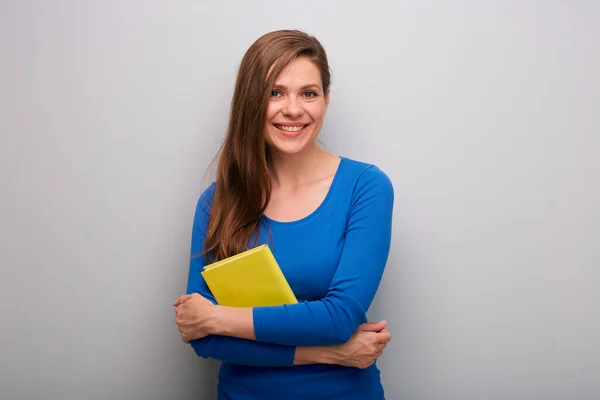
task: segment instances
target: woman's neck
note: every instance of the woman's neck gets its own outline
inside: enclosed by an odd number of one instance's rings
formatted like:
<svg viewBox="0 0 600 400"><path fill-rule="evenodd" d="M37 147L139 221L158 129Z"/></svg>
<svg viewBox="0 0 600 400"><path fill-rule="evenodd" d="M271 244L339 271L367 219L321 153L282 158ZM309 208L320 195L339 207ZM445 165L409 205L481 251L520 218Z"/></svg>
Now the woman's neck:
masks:
<svg viewBox="0 0 600 400"><path fill-rule="evenodd" d="M280 188L291 188L301 186L311 182L319 178L319 174L321 167L327 164L327 161L334 156L328 153L315 145L314 148L295 154L286 154L278 152L272 152L270 159L270 163L269 168L273 185Z"/></svg>

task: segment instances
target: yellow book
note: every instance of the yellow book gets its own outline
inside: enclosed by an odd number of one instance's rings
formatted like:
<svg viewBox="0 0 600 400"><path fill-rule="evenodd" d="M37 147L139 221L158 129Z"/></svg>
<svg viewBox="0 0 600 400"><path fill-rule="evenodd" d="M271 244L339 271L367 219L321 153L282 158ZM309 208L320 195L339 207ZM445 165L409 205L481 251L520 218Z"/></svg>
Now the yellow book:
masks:
<svg viewBox="0 0 600 400"><path fill-rule="evenodd" d="M298 303L293 292L267 244L265 244L205 266L202 274L208 286L219 305L237 307L273 306Z"/></svg>

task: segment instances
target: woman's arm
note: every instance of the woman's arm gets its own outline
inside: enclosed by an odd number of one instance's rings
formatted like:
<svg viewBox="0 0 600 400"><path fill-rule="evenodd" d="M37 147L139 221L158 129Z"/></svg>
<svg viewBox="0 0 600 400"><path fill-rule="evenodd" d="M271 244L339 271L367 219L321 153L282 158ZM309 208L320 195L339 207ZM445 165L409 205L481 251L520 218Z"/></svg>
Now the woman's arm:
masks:
<svg viewBox="0 0 600 400"><path fill-rule="evenodd" d="M378 357L382 355L387 344L391 339L391 335L385 328L387 323L385 321L362 324L347 343L339 345L334 345L314 347L298 347L294 361L295 365L311 364L315 363L328 364L334 364L357 368L366 368L372 365Z"/></svg>
<svg viewBox="0 0 600 400"><path fill-rule="evenodd" d="M281 357L279 351L281 346L229 337L211 335L202 339L192 340L191 344L197 354L203 358L210 358L242 365L257 366L283 366L317 364L334 364L357 368L366 368L373 364L377 358L381 355L391 338L390 333L385 328L386 322L377 322L362 324L357 331L347 343L340 345L305 347L296 347L292 359Z"/></svg>
<svg viewBox="0 0 600 400"><path fill-rule="evenodd" d="M184 341L191 342L194 349L199 356L206 358L213 358L238 364L256 366L281 366L315 364L337 364L350 367L365 368L374 363L375 359L381 355L391 336L385 328L387 322L375 322L362 324L347 343L338 345L307 347L296 347L293 360L279 358L279 351L283 346L217 335L210 335L199 325L197 316L216 306L198 293L181 296L174 304L177 308L177 322Z"/></svg>
<svg viewBox="0 0 600 400"><path fill-rule="evenodd" d="M345 243L336 273L326 296L321 300L271 307L237 308L217 306L212 310L205 321L207 330L211 333L282 345L309 346L321 346L346 343L357 329L366 319L366 313L377 291L388 257L391 239L392 218L394 194L392 185L388 177L376 167L371 167L364 170L357 182L348 221Z"/></svg>
<svg viewBox="0 0 600 400"><path fill-rule="evenodd" d="M197 355L203 358L213 358L219 360L243 365L262 366L290 366L294 364L296 346L261 343L242 338L228 337L217 335L209 335L202 338L188 340ZM207 228L211 202L214 194L214 183L201 195L196 207L193 225L191 243L191 253L192 257L190 261L186 294L198 293L213 304L217 303L200 273L206 264L205 256L196 256L202 252ZM319 362L315 358L321 358L320 354L311 353L307 357L306 362ZM181 303L179 299L174 305L178 307Z"/></svg>

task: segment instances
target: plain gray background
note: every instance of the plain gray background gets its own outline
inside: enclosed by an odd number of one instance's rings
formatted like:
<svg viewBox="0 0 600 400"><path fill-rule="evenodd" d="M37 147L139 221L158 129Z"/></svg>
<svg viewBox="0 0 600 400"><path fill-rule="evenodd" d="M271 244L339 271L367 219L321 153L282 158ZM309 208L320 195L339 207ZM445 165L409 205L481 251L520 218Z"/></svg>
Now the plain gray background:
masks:
<svg viewBox="0 0 600 400"><path fill-rule="evenodd" d="M388 399L441 400L600 399L600 174L600 3L593 1L221 1L151 1L1 0L0 5L0 231L1 249L0 310L0 398L14 399L213 399L217 362L199 359L179 338L171 304L185 289L192 216L198 195L213 178L207 170L224 134L236 70L244 52L258 36L275 29L298 28L316 35L327 49L333 71L332 101L320 141L334 153L377 164L392 178L396 192L393 244L386 273L370 317L387 319L394 337L380 363Z"/></svg>

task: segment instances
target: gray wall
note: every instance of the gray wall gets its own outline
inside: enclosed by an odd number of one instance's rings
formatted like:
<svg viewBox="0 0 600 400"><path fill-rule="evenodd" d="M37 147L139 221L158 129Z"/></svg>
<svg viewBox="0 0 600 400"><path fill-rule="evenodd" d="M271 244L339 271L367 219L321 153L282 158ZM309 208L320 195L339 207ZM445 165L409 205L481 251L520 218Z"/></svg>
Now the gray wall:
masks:
<svg viewBox="0 0 600 400"><path fill-rule="evenodd" d="M0 5L0 219L0 323L0 398L15 399L212 399L218 363L201 360L178 338L171 302L184 291L191 224L196 197L212 177L205 173L224 131L236 69L244 51L261 34L278 28L299 28L315 34L327 48L334 73L331 104L321 140L331 152L379 164L391 177L397 191L392 254L371 318L387 318L394 338L380 362L389 399L600 399L600 272L600 157L600 32L597 1L316 2L278 1L177 2L153 1L1 0Z"/></svg>

